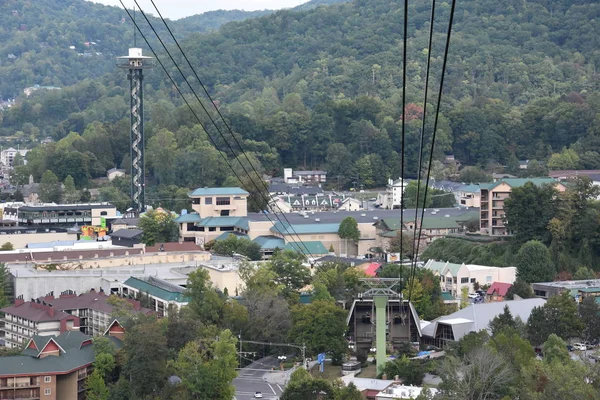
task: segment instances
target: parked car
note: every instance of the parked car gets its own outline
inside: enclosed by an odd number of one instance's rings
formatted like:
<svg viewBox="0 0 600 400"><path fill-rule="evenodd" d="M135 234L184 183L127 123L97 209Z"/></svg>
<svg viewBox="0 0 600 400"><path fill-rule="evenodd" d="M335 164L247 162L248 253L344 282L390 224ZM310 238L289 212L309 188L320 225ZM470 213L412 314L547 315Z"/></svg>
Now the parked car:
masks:
<svg viewBox="0 0 600 400"><path fill-rule="evenodd" d="M574 345L573 343L573 348L576 350L584 351L587 350L587 346L585 344L581 343L575 343Z"/></svg>
<svg viewBox="0 0 600 400"><path fill-rule="evenodd" d="M255 391L254 398L263 398L263 396L261 392L257 391L256 393Z"/></svg>
<svg viewBox="0 0 600 400"><path fill-rule="evenodd" d="M566 346L568 351L571 352L574 350L574 349L572 345L568 345Z"/></svg>

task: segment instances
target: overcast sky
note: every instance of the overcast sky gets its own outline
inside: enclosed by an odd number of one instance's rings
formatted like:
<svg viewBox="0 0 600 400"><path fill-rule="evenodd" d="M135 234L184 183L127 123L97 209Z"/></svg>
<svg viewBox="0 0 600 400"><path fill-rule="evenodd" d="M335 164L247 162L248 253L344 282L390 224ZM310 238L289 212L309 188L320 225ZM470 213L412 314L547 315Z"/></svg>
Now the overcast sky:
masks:
<svg viewBox="0 0 600 400"><path fill-rule="evenodd" d="M307 0L154 0L154 2L162 14L165 18L176 19L213 10L224 9L228 10L235 9L239 9L249 11L267 9L277 9L293 7L309 1ZM150 0L137 0L144 11L149 13L156 14ZM88 0L88 1L121 7L119 0ZM123 2L128 8L132 8L136 3L132 0L123 0Z"/></svg>

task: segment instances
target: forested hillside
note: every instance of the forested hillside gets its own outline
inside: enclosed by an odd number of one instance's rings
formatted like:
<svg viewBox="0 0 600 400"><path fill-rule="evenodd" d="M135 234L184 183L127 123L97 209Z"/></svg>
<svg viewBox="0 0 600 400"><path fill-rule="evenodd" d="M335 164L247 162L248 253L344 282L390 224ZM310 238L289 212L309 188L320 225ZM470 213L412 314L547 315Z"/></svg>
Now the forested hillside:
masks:
<svg viewBox="0 0 600 400"><path fill-rule="evenodd" d="M193 64L261 171L278 174L283 166L329 169L331 176L340 176L340 183L350 185L357 176L366 187L384 184L388 177L399 177L401 120L405 117L407 128L406 154L408 175L414 177L422 117L430 1L411 1L408 52L407 109L402 111L402 3L389 0L358 0L304 11L284 10L267 16L226 24L217 33L180 35L176 21L172 24ZM437 159L452 152L463 165L487 165L495 162L516 170L518 159L536 159L552 168L565 167L600 168L600 97L599 90L600 42L600 3L589 0L538 1L512 0L500 3L489 0L458 1L435 154ZM30 164L20 172L39 178L47 168L65 179L64 164L81 174L78 186L86 185L110 166L127 166L128 84L124 72L115 68L113 58L105 64L107 75L91 81L69 76L76 84L61 91L38 92L4 112L0 134L31 144L48 134L60 142L32 151ZM232 183L230 171L159 67L146 73L147 160L149 189L171 193L179 188ZM435 96L439 80L445 34L450 8L448 2L438 2L432 59L431 99ZM123 52L133 38L129 22L123 24L123 44L111 43L114 52ZM66 68L75 61L67 58L54 68ZM112 147L110 152L95 144L103 139ZM180 81L175 67L162 56L170 71ZM216 134L219 150L227 149ZM24 64L20 75L32 70ZM430 99L429 113L436 108ZM64 161L66 155L79 161ZM427 124L427 137L433 127ZM188 77L191 72L181 63ZM53 3L47 0L30 4Z"/></svg>

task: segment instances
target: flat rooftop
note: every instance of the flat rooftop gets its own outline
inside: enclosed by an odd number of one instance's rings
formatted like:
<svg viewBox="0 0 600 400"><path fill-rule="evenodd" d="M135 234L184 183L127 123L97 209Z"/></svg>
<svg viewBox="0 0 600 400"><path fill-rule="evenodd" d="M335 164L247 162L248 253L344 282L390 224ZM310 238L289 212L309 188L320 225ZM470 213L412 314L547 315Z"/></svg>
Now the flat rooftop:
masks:
<svg viewBox="0 0 600 400"><path fill-rule="evenodd" d="M567 289L592 288L600 287L600 279L590 279L588 280L579 280L561 281L551 282L533 283L533 285L561 288Z"/></svg>
<svg viewBox="0 0 600 400"><path fill-rule="evenodd" d="M374 209L376 210L348 211L337 210L327 211L311 211L288 213L283 213L287 221L279 214L279 218L286 222L293 224L307 224L316 223L315 218L318 218L320 224L334 223L340 223L345 217L353 217L359 223L374 223L382 219L400 219L400 210ZM443 217L449 214L449 218L455 218L472 211L478 211L478 208L462 208L454 207L456 208L425 209L424 218L433 217ZM248 213L247 220L258 222L262 221L267 222L270 220L277 222L277 218L273 214L253 213ZM415 214L415 209L407 209L403 211L405 221L409 221L414 220ZM418 217L420 218L422 210L418 210ZM431 215L435 210L436 214ZM305 213L309 218L304 217Z"/></svg>

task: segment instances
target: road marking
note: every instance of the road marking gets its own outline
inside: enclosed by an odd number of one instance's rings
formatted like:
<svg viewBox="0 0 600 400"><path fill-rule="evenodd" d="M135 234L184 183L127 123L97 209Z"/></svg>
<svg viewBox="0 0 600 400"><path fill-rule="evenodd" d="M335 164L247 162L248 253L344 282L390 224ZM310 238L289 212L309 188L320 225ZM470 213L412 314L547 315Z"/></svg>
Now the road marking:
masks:
<svg viewBox="0 0 600 400"><path fill-rule="evenodd" d="M280 389L281 393L282 392L285 390L279 385L276 386Z"/></svg>
<svg viewBox="0 0 600 400"><path fill-rule="evenodd" d="M275 390L274 389L271 385L272 384L268 384L268 385L272 391L274 395L275 394L276 394Z"/></svg>

